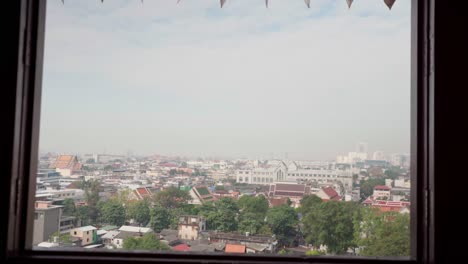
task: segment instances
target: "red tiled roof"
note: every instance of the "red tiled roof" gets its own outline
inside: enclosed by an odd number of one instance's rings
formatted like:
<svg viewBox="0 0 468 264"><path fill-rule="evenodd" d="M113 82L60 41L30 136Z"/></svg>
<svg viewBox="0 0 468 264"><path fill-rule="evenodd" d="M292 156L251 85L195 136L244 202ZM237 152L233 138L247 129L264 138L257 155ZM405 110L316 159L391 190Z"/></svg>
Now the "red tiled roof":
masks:
<svg viewBox="0 0 468 264"><path fill-rule="evenodd" d="M287 199L289 198L285 197L283 198L270 198L269 201L272 207L280 206L286 204L287 204Z"/></svg>
<svg viewBox="0 0 468 264"><path fill-rule="evenodd" d="M331 199L336 198L334 197L339 196L337 192L331 187L324 187L326 188L322 188L322 189L327 196Z"/></svg>
<svg viewBox="0 0 468 264"><path fill-rule="evenodd" d="M391 188L385 185L378 185L374 187L374 190L391 190Z"/></svg>
<svg viewBox="0 0 468 264"><path fill-rule="evenodd" d="M50 168L67 169L77 170L81 169L81 165L78 161L77 157L73 155L61 155L56 158L56 160L49 166Z"/></svg>
<svg viewBox="0 0 468 264"><path fill-rule="evenodd" d="M275 191L287 191L296 192L300 192L304 193L305 189L305 185L301 184L283 184L278 183L276 186Z"/></svg>
<svg viewBox="0 0 468 264"><path fill-rule="evenodd" d="M238 245L230 244L226 244L225 248L225 252L228 253L245 253L246 247L245 245Z"/></svg>
<svg viewBox="0 0 468 264"><path fill-rule="evenodd" d="M184 244L180 244L171 248L175 251L189 251L190 249L190 247L188 245Z"/></svg>
<svg viewBox="0 0 468 264"><path fill-rule="evenodd" d="M275 191L274 194L276 196L286 196L299 197L303 197L304 195L304 193L293 192L279 191Z"/></svg>
<svg viewBox="0 0 468 264"><path fill-rule="evenodd" d="M146 188L138 188L136 189L138 193L142 196L149 196L150 194Z"/></svg>

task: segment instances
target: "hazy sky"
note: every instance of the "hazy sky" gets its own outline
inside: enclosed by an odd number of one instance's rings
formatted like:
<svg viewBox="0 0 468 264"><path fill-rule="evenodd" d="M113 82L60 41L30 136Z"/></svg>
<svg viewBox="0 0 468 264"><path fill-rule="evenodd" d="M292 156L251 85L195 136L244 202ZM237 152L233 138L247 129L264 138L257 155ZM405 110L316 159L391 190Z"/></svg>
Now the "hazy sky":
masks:
<svg viewBox="0 0 468 264"><path fill-rule="evenodd" d="M262 0L228 0L224 8L220 9L218 0L183 0L176 6L176 0L146 0L143 5L139 0L106 0L103 5L99 0L66 0L64 5L58 0L48 0L41 124L41 151L80 153L125 153L129 151L139 154L215 155L237 157L266 157L288 153L289 158L333 159L336 154L353 151L357 141L368 142L370 151L382 150L388 153L409 152L410 120L410 1L397 1L390 12L381 0L357 0L349 11L344 0L313 0L309 10L302 0L270 0L270 8L266 9Z"/></svg>

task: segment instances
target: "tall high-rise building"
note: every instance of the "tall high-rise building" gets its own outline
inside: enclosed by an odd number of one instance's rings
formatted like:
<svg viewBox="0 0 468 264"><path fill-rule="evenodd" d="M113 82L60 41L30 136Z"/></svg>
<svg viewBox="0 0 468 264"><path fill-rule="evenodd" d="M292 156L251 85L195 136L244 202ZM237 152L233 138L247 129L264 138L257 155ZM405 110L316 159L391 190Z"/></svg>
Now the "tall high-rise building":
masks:
<svg viewBox="0 0 468 264"><path fill-rule="evenodd" d="M361 153L368 153L368 144L365 142L359 142L358 144L357 142L356 148L356 152Z"/></svg>

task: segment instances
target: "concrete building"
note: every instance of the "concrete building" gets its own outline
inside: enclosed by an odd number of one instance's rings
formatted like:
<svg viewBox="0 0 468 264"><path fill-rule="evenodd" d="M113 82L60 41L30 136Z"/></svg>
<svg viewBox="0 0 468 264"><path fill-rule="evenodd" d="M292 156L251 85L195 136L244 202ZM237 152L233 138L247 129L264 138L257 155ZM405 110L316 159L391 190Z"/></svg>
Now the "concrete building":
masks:
<svg viewBox="0 0 468 264"><path fill-rule="evenodd" d="M283 182L287 181L294 182L315 182L319 184L325 184L329 185L335 182L340 182L347 191L351 191L352 187L352 171L350 170L314 168L316 169L304 169L295 163L291 163L287 165L283 162L279 162L273 167L263 167L248 169L238 170L236 174L236 182L241 183L267 185L277 182Z"/></svg>
<svg viewBox="0 0 468 264"><path fill-rule="evenodd" d="M98 239L97 238L97 228L93 226L86 226L82 227L76 228L70 231L70 235L73 237L78 238L81 240L81 246L84 246L96 243Z"/></svg>
<svg viewBox="0 0 468 264"><path fill-rule="evenodd" d="M199 216L191 215L184 215L179 217L178 232L178 236L180 239L189 240L195 240L199 238L199 233L206 230L206 222L204 218Z"/></svg>
<svg viewBox="0 0 468 264"><path fill-rule="evenodd" d="M384 185L378 185L374 187L373 195L371 195L377 199L381 199L384 197L386 197L388 200L390 197L390 195L391 187Z"/></svg>
<svg viewBox="0 0 468 264"><path fill-rule="evenodd" d="M63 206L58 206L52 205L52 201L37 201L35 204L34 222L33 241L33 245L36 245L49 239L51 235L59 231L60 229L60 221L62 213Z"/></svg>

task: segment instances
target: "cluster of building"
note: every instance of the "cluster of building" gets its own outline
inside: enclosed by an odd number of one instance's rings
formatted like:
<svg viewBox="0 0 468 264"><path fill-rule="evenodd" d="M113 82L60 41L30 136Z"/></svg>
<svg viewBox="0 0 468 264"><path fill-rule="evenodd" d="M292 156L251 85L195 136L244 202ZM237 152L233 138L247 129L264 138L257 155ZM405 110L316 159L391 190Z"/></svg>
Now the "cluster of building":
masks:
<svg viewBox="0 0 468 264"><path fill-rule="evenodd" d="M356 184L361 180L371 177L381 177L390 166L395 166L390 159L384 159L384 153L374 153L374 159L367 159L367 146L361 144L359 150L350 155L354 158L331 162L275 160L194 160L161 156L137 157L91 154L82 156L49 154L41 156L37 178L36 203L35 210L33 244L40 247L50 247L61 246L57 239L57 234L69 234L73 241L65 246L88 247L122 248L123 242L127 237L138 237L147 234L153 235L176 251L189 251L243 253L275 252L277 241L271 236L258 236L234 233L224 233L206 229L205 220L198 216L185 216L180 218L178 230L166 230L156 233L149 227L137 227L129 225L119 226L83 226L77 218L63 213L65 199L72 199L76 207L86 204L85 195L80 185L89 180L99 180L101 188L99 194L100 200L104 201L110 197L126 190L130 200L144 200L169 187L174 187L187 191L191 197L191 204L199 205L225 197L237 199L243 195L265 196L271 207L287 204L297 208L305 195L316 195L324 201L355 201L384 211L407 212L410 206L410 173L403 173L393 180L387 180L385 185L375 187L373 194L363 199ZM407 169L406 164L400 160L399 167Z"/></svg>

